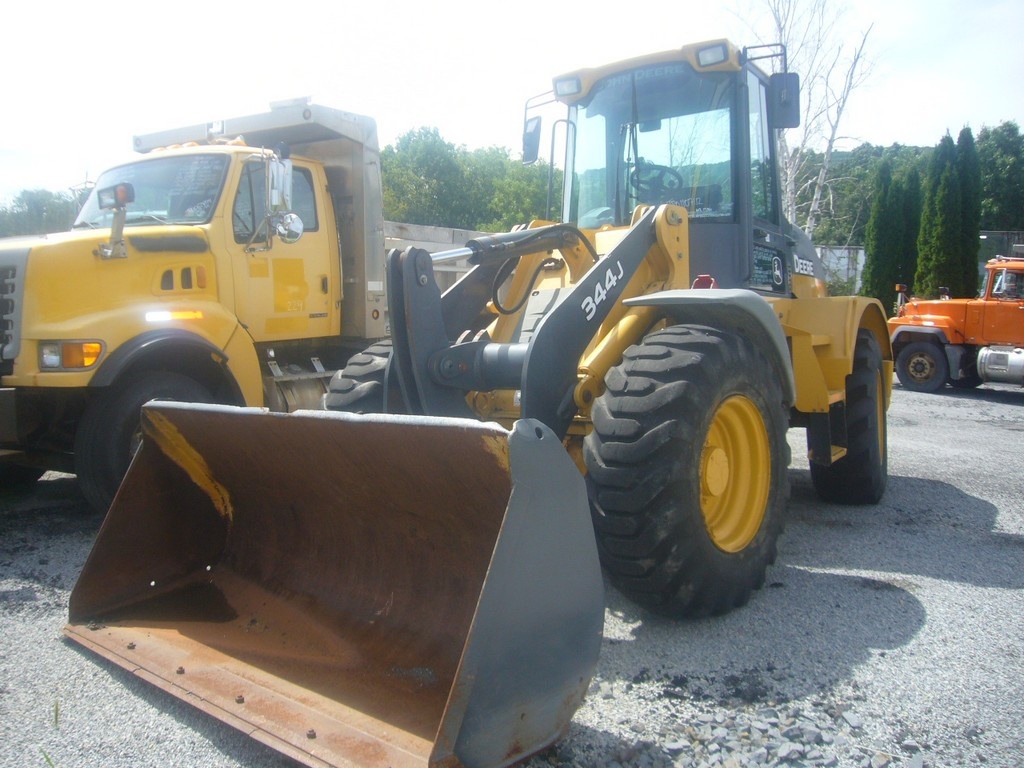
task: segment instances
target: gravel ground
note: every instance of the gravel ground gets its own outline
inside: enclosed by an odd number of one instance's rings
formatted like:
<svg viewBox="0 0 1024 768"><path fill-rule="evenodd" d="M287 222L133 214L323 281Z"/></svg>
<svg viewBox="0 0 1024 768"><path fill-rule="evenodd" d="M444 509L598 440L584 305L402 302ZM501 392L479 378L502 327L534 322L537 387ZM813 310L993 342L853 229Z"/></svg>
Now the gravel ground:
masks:
<svg viewBox="0 0 1024 768"><path fill-rule="evenodd" d="M789 435L795 456L789 521L765 587L746 607L722 618L682 623L653 618L608 589L605 638L597 674L567 740L529 762L530 767L779 766L1009 768L1024 763L1024 390L991 384L974 391L922 396L896 388L890 414L890 485L882 504L872 507L840 507L816 501L803 455L803 431ZM294 763L61 638L68 597L100 523L78 494L73 477L50 474L28 495L0 495L0 766L44 768L182 766L270 768Z"/></svg>

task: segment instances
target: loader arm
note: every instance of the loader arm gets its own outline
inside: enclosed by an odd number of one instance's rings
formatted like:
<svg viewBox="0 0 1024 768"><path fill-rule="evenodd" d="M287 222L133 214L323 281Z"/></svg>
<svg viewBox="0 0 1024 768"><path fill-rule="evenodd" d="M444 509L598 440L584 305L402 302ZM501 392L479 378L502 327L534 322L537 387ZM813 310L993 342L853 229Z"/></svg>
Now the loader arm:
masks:
<svg viewBox="0 0 1024 768"><path fill-rule="evenodd" d="M408 412L422 415L471 416L464 394L472 390L519 389L522 393L522 416L544 422L558 437L564 437L576 412L573 397L580 357L607 316L619 302L628 283L657 239L653 225L658 210L651 208L621 241L582 277L539 324L529 342L500 343L483 340L453 342L445 322L444 300L434 280L432 255L421 249L411 248L402 253L393 252L388 258L389 304L394 314L401 307L401 316L393 315L393 363ZM479 257L482 264L565 245L565 225L555 225L549 239L523 238L521 233L510 233L505 247L492 249Z"/></svg>

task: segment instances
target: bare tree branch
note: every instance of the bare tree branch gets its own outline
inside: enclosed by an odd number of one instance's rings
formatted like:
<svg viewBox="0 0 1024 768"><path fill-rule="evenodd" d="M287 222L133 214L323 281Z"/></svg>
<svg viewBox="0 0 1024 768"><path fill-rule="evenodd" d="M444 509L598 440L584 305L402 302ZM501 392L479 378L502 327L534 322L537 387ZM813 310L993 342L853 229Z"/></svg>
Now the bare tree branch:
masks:
<svg viewBox="0 0 1024 768"><path fill-rule="evenodd" d="M867 43L872 27L863 33L851 53L843 43L841 19L845 12L844 3L833 0L762 0L770 18L774 39L766 42L779 42L786 46L790 70L801 73L802 128L779 133L778 144L781 168L781 189L783 210L788 219L799 224L811 237L821 217L823 202L829 196L829 175L834 149L841 138L840 127L850 96L868 77L869 67L866 57Z"/></svg>

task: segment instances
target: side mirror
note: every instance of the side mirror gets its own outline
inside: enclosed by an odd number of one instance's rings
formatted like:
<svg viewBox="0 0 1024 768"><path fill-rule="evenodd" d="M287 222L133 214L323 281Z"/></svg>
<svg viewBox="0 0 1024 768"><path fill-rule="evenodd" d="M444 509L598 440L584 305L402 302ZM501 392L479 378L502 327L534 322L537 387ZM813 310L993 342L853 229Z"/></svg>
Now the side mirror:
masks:
<svg viewBox="0 0 1024 768"><path fill-rule="evenodd" d="M768 96L768 114L770 127L776 129L784 129L795 128L800 125L800 91L799 74L786 72L772 74L769 79Z"/></svg>
<svg viewBox="0 0 1024 768"><path fill-rule="evenodd" d="M253 253L268 251L273 247L273 236L279 236L284 244L296 243L304 233L304 226L300 217L291 211L292 197L292 162L288 157L288 149L280 145L274 153L265 155L265 213L262 221L253 233L246 248L247 252ZM266 232L266 242L261 246L254 245L262 232Z"/></svg>
<svg viewBox="0 0 1024 768"><path fill-rule="evenodd" d="M538 160L541 135L541 117L536 116L525 120L523 138L523 157L522 159L524 164L532 164Z"/></svg>
<svg viewBox="0 0 1024 768"><path fill-rule="evenodd" d="M292 193L292 162L288 159L280 159L275 155L268 158L267 169L268 176L267 191L268 195L267 206L267 211L291 211Z"/></svg>
<svg viewBox="0 0 1024 768"><path fill-rule="evenodd" d="M276 223L276 232L284 244L291 244L297 242L303 234L304 230L304 225L300 217L291 211L280 216Z"/></svg>
<svg viewBox="0 0 1024 768"><path fill-rule="evenodd" d="M113 210L113 218L111 224L110 242L100 244L95 252L101 259L122 258L127 258L127 251L123 233L126 220L127 205L135 201L135 194L133 184L122 182L96 191L98 206L104 210Z"/></svg>

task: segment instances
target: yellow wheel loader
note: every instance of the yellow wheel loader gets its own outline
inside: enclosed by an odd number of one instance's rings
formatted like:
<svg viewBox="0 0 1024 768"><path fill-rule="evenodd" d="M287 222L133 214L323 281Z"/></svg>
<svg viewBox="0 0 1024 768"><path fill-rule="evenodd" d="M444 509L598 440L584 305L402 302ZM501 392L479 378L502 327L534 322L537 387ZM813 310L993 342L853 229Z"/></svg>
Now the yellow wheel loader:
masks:
<svg viewBox="0 0 1024 768"><path fill-rule="evenodd" d="M810 240L781 217L774 131L799 123L798 79L785 71L768 77L754 62L785 53L713 41L555 78L552 102L568 110L553 126L566 147L562 223L540 221L436 254L415 247L388 253L385 273L392 338L369 345L332 378L321 410L281 414L226 406L152 402L143 407L143 440L72 595L67 633L80 643L308 765L505 766L532 755L564 735L595 670L603 618L602 568L620 591L652 611L675 617L719 614L746 603L775 557L788 495L788 428L805 427L814 486L827 500L857 504L877 502L887 485L886 412L891 392L892 360L883 310L876 300L828 296ZM439 290L434 272L451 261L467 259L473 268L449 290ZM544 124L532 101L526 110L524 154L535 154Z"/></svg>

